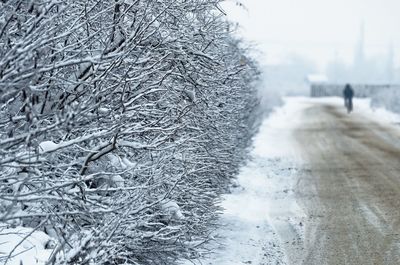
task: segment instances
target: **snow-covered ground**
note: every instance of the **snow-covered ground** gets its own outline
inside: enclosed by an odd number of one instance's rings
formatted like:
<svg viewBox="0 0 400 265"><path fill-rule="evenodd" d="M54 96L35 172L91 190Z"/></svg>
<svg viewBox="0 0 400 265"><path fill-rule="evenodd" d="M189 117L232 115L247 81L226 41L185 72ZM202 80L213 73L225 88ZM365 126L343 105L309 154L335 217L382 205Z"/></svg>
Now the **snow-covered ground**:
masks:
<svg viewBox="0 0 400 265"><path fill-rule="evenodd" d="M256 264L285 264L286 255L281 247L281 235L276 234L274 226L287 223L289 217L293 223L301 223L302 213L294 199L292 188L294 184L298 159L294 140L290 134L300 121L301 110L305 107L303 101L287 97L283 106L276 109L262 124L259 132L255 137L250 161L241 169L231 193L224 196L222 206L225 210L221 218L221 227L218 233L221 237L218 241L221 245L215 244L215 253L207 259L201 261L202 264L223 265ZM300 230L297 232L301 238L301 224L293 228Z"/></svg>
<svg viewBox="0 0 400 265"><path fill-rule="evenodd" d="M359 98L355 98L353 103L354 107L353 113L365 116L369 118L380 122L387 123L396 124L400 122L400 115L387 110L381 107L371 107L371 98L365 98L361 99ZM305 107L307 104L320 103L329 103L335 105L344 105L343 99L337 97L313 98L299 97L297 98L290 98L285 102L292 104L292 101L297 102L297 104L301 104Z"/></svg>
<svg viewBox="0 0 400 265"><path fill-rule="evenodd" d="M48 235L41 231L35 231L34 229L22 227L8 228L6 224L0 224L0 264L15 265L44 265L52 254L53 249L45 248L53 242Z"/></svg>
<svg viewBox="0 0 400 265"><path fill-rule="evenodd" d="M201 264L218 265L228 265L251 264L261 265L274 264L286 264L294 253L284 253L300 244L296 241L303 241L303 224L304 214L294 198L293 188L296 182L296 175L302 163L299 150L292 134L294 129L305 120L303 113L310 105L323 102L339 105L343 103L341 98L317 98L296 97L294 98L285 98L283 106L276 109L263 123L258 134L254 138L250 162L241 169L231 193L224 196L222 204L224 211L220 221L221 227L218 232L220 238L214 246L214 254L201 262ZM396 124L400 122L400 116L383 109L371 109L369 99L354 99L355 113L380 121ZM279 234L275 231L287 231L291 235ZM287 226L283 230L281 226Z"/></svg>
<svg viewBox="0 0 400 265"><path fill-rule="evenodd" d="M355 104L355 112L359 113L373 119L381 122L395 124L399 124L400 122L400 115L396 113L391 112L385 109L380 107L376 108L375 107L371 107L371 99L356 99Z"/></svg>
<svg viewBox="0 0 400 265"><path fill-rule="evenodd" d="M296 242L290 242L286 239L299 241L303 240L303 222L304 214L294 198L293 186L296 182L296 175L302 163L300 153L292 134L293 130L304 121L303 111L309 106L317 102L328 102L334 104L342 104L342 100L338 98L322 98L316 99L301 97L295 98L285 98L283 106L276 109L261 125L259 133L255 136L250 161L241 169L231 193L224 196L222 203L224 211L220 221L219 236L212 246L214 254L207 259L192 262L211 265L268 264L285 264L292 253L285 253L289 248L281 246L290 245L297 246ZM51 253L52 249L46 249L46 244L52 239L42 232L20 227L12 228L3 223L0 227L0 256L5 258L12 251L7 264L44 264ZM354 103L356 113L376 120L394 124L400 124L400 116L383 109L371 109L369 99L356 99ZM277 234L277 231L290 231L290 235ZM0 264L4 264L6 259L2 258ZM284 225L288 229L277 229Z"/></svg>

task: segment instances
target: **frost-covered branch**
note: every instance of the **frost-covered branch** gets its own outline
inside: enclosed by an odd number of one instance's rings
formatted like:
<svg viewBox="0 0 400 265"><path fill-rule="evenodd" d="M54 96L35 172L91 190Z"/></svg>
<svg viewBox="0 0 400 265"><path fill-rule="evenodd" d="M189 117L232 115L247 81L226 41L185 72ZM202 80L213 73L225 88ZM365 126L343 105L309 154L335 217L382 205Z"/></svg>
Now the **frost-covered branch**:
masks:
<svg viewBox="0 0 400 265"><path fill-rule="evenodd" d="M104 2L95 0L85 1L26 1L10 0L0 2L0 118L0 225L10 227L36 228L54 239L54 254L49 258L48 264L172 264L181 259L193 259L207 252L204 243L210 240L209 233L218 214L219 195L237 172L253 132L255 111L257 104L254 82L257 78L257 66L247 56L242 44L230 35L227 24L218 8L219 0L131 0Z"/></svg>

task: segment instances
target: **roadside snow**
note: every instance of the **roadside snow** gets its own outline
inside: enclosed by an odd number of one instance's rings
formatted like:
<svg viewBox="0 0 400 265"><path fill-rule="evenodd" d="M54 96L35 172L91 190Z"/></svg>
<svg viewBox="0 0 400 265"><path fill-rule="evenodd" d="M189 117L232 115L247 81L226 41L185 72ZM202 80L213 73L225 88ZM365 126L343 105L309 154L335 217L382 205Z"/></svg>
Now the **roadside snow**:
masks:
<svg viewBox="0 0 400 265"><path fill-rule="evenodd" d="M241 169L231 193L224 196L221 206L225 209L220 221L221 226L218 232L221 238L217 239L220 244L215 243L212 247L215 253L207 259L192 262L196 264L223 265L256 264L287 264L286 255L282 246L285 242L281 242L282 236L277 234L274 226L279 226L283 223L294 223L293 228L301 241L302 234L301 227L296 224L300 224L303 214L294 199L293 187L296 179L296 165L299 160L296 149L296 144L291 133L300 121L300 114L310 103L287 97L283 106L276 109L262 124L259 132L254 139L254 145L250 161Z"/></svg>
<svg viewBox="0 0 400 265"><path fill-rule="evenodd" d="M304 113L307 108L317 103L327 103L343 107L344 112L343 100L339 98L318 98L296 97L294 98L285 98L283 106L276 109L262 124L259 132L255 137L250 161L241 169L231 193L224 196L221 206L225 209L220 221L221 226L217 232L220 236L212 247L214 253L206 259L184 263L186 265L192 264L227 265L252 264L256 265L279 264L287 264L299 251L291 251L297 246L301 246L304 239L304 226L305 214L295 201L294 188L298 174L301 174L302 162L298 146L293 136L293 131L304 122ZM371 119L381 122L392 123L400 123L400 116L383 109L374 109L370 107L370 99L354 99L355 110L351 115L365 115Z"/></svg>
<svg viewBox="0 0 400 265"><path fill-rule="evenodd" d="M361 115L378 122L393 124L400 124L400 115L392 112L382 107L371 107L371 98L354 98L353 103L354 109L351 115ZM296 98L288 98L288 102L295 105L303 104L301 105L320 103L327 103L333 105L339 106L343 106L343 111L345 111L343 99L338 97L329 97L315 98L300 97Z"/></svg>
<svg viewBox="0 0 400 265"><path fill-rule="evenodd" d="M303 224L304 214L296 202L293 189L296 182L296 177L301 160L296 142L292 134L294 129L304 122L304 110L316 103L327 103L337 105L342 105L342 98L312 98L298 97L284 99L284 105L276 109L262 124L259 132L254 139L254 144L250 161L241 169L231 193L224 196L221 205L225 210L220 220L220 227L217 233L221 236L210 246L214 253L206 259L199 261L185 262L184 264L235 265L250 264L260 265L275 264L287 264L287 258L291 253L285 253L285 245L294 245L303 240ZM0 224L0 264L4 264L11 250L12 258L8 260L7 265L33 265L44 264L51 254L52 249L45 249L46 244L52 239L42 232L23 227L9 228ZM380 108L375 109L371 108L369 99L355 99L354 103L355 109L353 115L364 115L371 119L381 122L396 124L400 124L400 116ZM173 201L164 202L162 209L173 218L184 219L178 205ZM41 152L45 153L53 151L65 145L47 141L40 144ZM278 234L274 231L289 231L290 234ZM135 165L129 161L123 161L127 167ZM124 183L122 178L117 180Z"/></svg>
<svg viewBox="0 0 400 265"><path fill-rule="evenodd" d="M356 99L355 104L355 111L356 113L360 113L365 116L379 122L382 122L394 124L399 124L400 122L400 115L389 111L382 107L371 107L371 99L367 98L369 99Z"/></svg>
<svg viewBox="0 0 400 265"><path fill-rule="evenodd" d="M39 231L35 231L31 228L20 227L12 228L6 228L5 223L0 226L0 264L15 265L44 265L49 258L53 250L51 249L45 249L46 244L50 242L51 238L43 232Z"/></svg>
<svg viewBox="0 0 400 265"><path fill-rule="evenodd" d="M280 246L280 236L275 233L274 224L271 220L285 216L280 214L283 211L293 211L297 212L299 208L296 205L293 197L292 188L294 177L296 171L293 167L293 163L288 160L274 159L255 155L251 161L242 169L237 181L238 185L231 194L225 195L222 206L225 210L221 222L224 224L220 232L223 236L223 253L217 254L203 264L219 264L223 265L250 264L286 264L284 251Z"/></svg>
<svg viewBox="0 0 400 265"><path fill-rule="evenodd" d="M254 149L252 153L253 156L259 156L267 158L285 158L298 160L297 151L297 145L292 134L293 129L299 126L302 121L301 115L303 110L312 104L312 102L304 101L302 97L297 98L283 98L284 103L282 107L277 108L262 124L259 132L253 140Z"/></svg>

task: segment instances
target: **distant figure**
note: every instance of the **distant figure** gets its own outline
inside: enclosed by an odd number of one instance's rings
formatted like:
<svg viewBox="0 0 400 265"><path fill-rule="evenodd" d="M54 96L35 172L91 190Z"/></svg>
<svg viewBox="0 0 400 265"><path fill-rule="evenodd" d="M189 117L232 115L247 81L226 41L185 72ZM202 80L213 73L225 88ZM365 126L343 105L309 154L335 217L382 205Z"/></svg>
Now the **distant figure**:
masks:
<svg viewBox="0 0 400 265"><path fill-rule="evenodd" d="M345 104L345 106L347 109L348 113L350 113L352 111L353 107L352 99L354 95L354 91L350 85L351 84L346 84L344 89L343 92Z"/></svg>

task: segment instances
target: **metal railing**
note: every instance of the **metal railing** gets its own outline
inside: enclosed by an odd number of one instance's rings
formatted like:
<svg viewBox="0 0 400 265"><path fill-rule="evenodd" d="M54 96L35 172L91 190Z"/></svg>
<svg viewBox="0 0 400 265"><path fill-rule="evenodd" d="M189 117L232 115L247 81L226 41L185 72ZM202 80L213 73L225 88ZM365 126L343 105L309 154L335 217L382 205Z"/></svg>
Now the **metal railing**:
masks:
<svg viewBox="0 0 400 265"><path fill-rule="evenodd" d="M382 90L389 89L396 89L400 90L400 85L386 84L350 84L355 93L355 97L366 98L364 97L369 97L374 94ZM336 96L343 97L343 90L346 84L311 84L311 97L329 97Z"/></svg>

